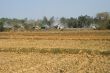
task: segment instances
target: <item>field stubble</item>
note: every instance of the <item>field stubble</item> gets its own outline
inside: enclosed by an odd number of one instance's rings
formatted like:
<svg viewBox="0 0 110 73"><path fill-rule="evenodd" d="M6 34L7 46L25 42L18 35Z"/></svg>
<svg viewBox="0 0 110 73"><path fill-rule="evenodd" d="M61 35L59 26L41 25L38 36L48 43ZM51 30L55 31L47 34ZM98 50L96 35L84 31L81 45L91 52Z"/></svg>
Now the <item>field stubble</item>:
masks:
<svg viewBox="0 0 110 73"><path fill-rule="evenodd" d="M108 30L99 30L101 31L95 30L88 31L86 30L77 31L73 30L75 31L47 31L29 32L6 32L0 33L0 73L110 73L110 31Z"/></svg>

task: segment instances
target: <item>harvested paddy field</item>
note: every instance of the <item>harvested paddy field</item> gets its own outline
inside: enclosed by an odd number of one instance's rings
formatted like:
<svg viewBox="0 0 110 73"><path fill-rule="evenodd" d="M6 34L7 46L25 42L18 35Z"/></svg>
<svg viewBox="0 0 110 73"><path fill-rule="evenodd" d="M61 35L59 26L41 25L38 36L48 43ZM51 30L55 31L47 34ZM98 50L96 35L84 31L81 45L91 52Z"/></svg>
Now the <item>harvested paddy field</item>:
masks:
<svg viewBox="0 0 110 73"><path fill-rule="evenodd" d="M27 32L1 32L0 35L0 73L110 73L110 31L108 30L72 30L74 31L66 30L62 31L56 30L51 31L46 30L46 31Z"/></svg>

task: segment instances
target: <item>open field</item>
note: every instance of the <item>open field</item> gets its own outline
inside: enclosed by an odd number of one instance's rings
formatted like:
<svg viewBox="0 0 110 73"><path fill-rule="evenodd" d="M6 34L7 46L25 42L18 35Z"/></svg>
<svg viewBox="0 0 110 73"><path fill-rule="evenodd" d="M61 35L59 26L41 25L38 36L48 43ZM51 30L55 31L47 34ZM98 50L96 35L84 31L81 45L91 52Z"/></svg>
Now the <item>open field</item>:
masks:
<svg viewBox="0 0 110 73"><path fill-rule="evenodd" d="M84 53L80 54L52 54L44 53L46 54L38 53L20 53L20 54L12 52L10 53L11 52L4 53L6 52L1 52L0 55L0 73L110 73L110 58L109 56L97 55L92 55Z"/></svg>
<svg viewBox="0 0 110 73"><path fill-rule="evenodd" d="M0 73L110 73L110 30L67 30L62 31L56 30L50 31L46 30L46 31L41 30L43 31L31 32L1 32L0 35Z"/></svg>
<svg viewBox="0 0 110 73"><path fill-rule="evenodd" d="M69 31L65 30L66 31L62 31L54 30L56 31L52 30L54 31L50 30L52 31L44 31L30 32L22 32L24 33L20 32L15 32L17 33L13 32L4 32L0 33L0 39L29 39L33 40L31 39L40 40L81 40L79 39L84 40L110 40L110 31L108 30L99 30L101 31L97 30L75 30L71 31L73 30Z"/></svg>

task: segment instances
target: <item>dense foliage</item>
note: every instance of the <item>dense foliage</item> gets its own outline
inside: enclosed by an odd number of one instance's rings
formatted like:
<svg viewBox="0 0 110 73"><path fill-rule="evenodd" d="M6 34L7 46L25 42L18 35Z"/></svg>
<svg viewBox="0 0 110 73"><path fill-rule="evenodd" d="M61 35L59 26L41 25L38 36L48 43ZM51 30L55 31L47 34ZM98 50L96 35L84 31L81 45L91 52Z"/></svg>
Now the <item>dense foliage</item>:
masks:
<svg viewBox="0 0 110 73"><path fill-rule="evenodd" d="M36 26L38 26L42 29L43 27L44 29L48 27L49 28L53 28L54 26L53 24L58 20L61 22L56 24L62 24L62 25L66 27L64 28L90 28L91 25L93 25L97 27L97 29L110 29L110 13L108 12L101 12L103 13L98 13L97 12L96 17L92 17L87 15L82 15L77 18L72 17L68 18L63 17L59 19L54 19L56 18L52 17L49 19L45 16L43 19L37 20L28 20L27 18L21 19L17 19L13 18L15 19L4 18L0 18L0 31L5 31L6 29L15 30L13 31L23 30L27 30L31 31L35 30Z"/></svg>
<svg viewBox="0 0 110 73"><path fill-rule="evenodd" d="M0 21L0 31L3 31L3 22Z"/></svg>

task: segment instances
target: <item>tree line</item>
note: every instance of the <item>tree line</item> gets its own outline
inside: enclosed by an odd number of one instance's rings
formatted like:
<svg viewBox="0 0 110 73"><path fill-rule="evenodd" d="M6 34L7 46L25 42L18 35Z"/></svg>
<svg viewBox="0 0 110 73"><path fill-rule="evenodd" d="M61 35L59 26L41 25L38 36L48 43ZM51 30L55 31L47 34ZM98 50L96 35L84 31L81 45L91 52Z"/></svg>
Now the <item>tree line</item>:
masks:
<svg viewBox="0 0 110 73"><path fill-rule="evenodd" d="M72 17L68 18L63 17L57 20L60 22L61 23L57 23L62 25L65 26L65 28L90 28L90 26L96 26L98 30L99 29L110 29L110 13L108 12L100 12L102 13L97 13L95 17L93 17L86 15L82 15L76 18ZM8 30L6 31L13 30L15 31L18 30L16 31L21 30L30 30L28 31L32 30L31 31L35 30L36 26L40 27L40 29L44 29L47 28L49 29L54 27L57 25L53 25L56 21L56 19L53 17L52 16L49 20L46 16L42 19L36 20L29 20L26 18L22 19L18 19L14 18L15 19L4 18L0 18L0 31L4 31Z"/></svg>

